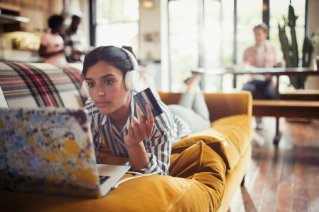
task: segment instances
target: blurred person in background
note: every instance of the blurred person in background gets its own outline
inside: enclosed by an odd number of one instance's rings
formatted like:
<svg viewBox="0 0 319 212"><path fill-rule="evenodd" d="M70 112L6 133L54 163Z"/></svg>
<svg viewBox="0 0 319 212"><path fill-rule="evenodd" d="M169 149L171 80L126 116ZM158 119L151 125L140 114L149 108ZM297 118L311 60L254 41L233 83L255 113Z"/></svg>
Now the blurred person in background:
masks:
<svg viewBox="0 0 319 212"><path fill-rule="evenodd" d="M277 66L281 66L282 55L278 48L273 44L267 40L268 34L268 27L264 22L262 24L255 26L253 30L256 42L255 45L250 47L245 50L243 57L243 63L250 66L272 68ZM252 74L248 83L244 84L242 90L250 91L253 95L253 99L274 99L276 94L275 88L274 86L276 82L273 82L272 75L270 74ZM257 128L262 128L261 117L256 117Z"/></svg>
<svg viewBox="0 0 319 212"><path fill-rule="evenodd" d="M81 22L81 18L80 15L73 15L72 17L72 21L69 28L66 30L63 36L66 48L66 58L69 63L79 62L83 61L84 55L89 52L88 51L88 46L83 32L80 30L78 28Z"/></svg>
<svg viewBox="0 0 319 212"><path fill-rule="evenodd" d="M58 15L53 15L48 19L48 23L50 30L50 32L44 33L41 39L41 42L39 50L39 55L45 59L45 63L51 63L61 65L66 65L67 63L65 56L64 43L63 39L61 36L62 32L63 34L64 26L63 28L64 19L62 16Z"/></svg>

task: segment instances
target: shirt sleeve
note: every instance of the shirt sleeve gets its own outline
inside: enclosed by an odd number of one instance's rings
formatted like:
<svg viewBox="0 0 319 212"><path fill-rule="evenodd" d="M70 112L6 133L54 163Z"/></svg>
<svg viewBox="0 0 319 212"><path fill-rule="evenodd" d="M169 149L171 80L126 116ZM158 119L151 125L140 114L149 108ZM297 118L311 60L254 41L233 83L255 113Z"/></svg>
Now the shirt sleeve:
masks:
<svg viewBox="0 0 319 212"><path fill-rule="evenodd" d="M144 141L144 145L149 158L150 163L144 168L137 171L144 174L148 174L152 173L162 175L168 175L169 173L170 158L172 142L175 136L174 131L173 117L167 107L161 102L159 102L163 111L163 113L157 117L155 117L154 127L153 128L152 135L145 140ZM124 165L130 165L130 162L128 162Z"/></svg>
<svg viewBox="0 0 319 212"><path fill-rule="evenodd" d="M144 143L149 159L149 164L144 168L137 171L138 172L140 172L144 174L148 174L152 173L162 175L168 175L170 162L171 146L171 139L168 138L167 134L154 139L155 140L151 141L158 144L153 146L149 148L147 148ZM128 162L124 165L126 165L130 166L130 162Z"/></svg>
<svg viewBox="0 0 319 212"><path fill-rule="evenodd" d="M41 38L40 44L44 46L47 46L48 44L48 34L46 33L45 32Z"/></svg>
<svg viewBox="0 0 319 212"><path fill-rule="evenodd" d="M249 51L247 48L244 52L243 57L243 63L249 63L250 66L250 62L248 58L249 58L248 54L249 56Z"/></svg>
<svg viewBox="0 0 319 212"><path fill-rule="evenodd" d="M85 104L85 109L87 109L88 110L90 125L91 130L92 134L93 141L95 153L97 163L100 164L100 161L99 154L102 149L102 145L100 137L100 133L96 130L98 128L98 124L97 121L101 119L100 118L99 115L95 115L97 109L93 103L93 102L90 97ZM93 117L96 116L96 118ZM95 120L96 119L98 120Z"/></svg>

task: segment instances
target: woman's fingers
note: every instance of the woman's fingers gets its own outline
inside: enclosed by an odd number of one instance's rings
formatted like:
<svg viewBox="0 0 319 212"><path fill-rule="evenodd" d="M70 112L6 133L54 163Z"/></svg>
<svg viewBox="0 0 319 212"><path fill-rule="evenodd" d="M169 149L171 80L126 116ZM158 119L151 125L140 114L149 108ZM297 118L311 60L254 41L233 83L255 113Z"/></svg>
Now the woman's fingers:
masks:
<svg viewBox="0 0 319 212"><path fill-rule="evenodd" d="M137 113L141 124L141 122L146 122L146 119L139 106L137 104L136 109L137 107Z"/></svg>
<svg viewBox="0 0 319 212"><path fill-rule="evenodd" d="M146 109L148 120L147 119L146 130L146 136L150 136L151 135L154 123L154 118L151 108L149 104L146 104Z"/></svg>
<svg viewBox="0 0 319 212"><path fill-rule="evenodd" d="M137 108L137 113L140 121L139 123L134 115L132 118L132 123L129 128L129 133L128 133L132 140L132 142L137 143L142 141L146 138L151 135L153 126L154 124L154 118L150 105L147 104L146 106L146 110L148 119L147 121L146 119L139 107L140 106L135 107ZM132 132L131 134L130 132L131 130Z"/></svg>
<svg viewBox="0 0 319 212"><path fill-rule="evenodd" d="M128 129L128 134L130 137L134 137L135 136L134 129L132 125L130 125Z"/></svg>
<svg viewBox="0 0 319 212"><path fill-rule="evenodd" d="M128 128L128 135L124 138L124 142L128 145L131 143L135 136L133 126L130 124Z"/></svg>
<svg viewBox="0 0 319 212"><path fill-rule="evenodd" d="M132 118L133 129L134 131L135 139L133 139L137 142L139 142L143 140L145 138L142 138L143 134L140 129L140 125L134 115Z"/></svg>
<svg viewBox="0 0 319 212"><path fill-rule="evenodd" d="M139 107L138 105L137 107L137 111L139 118L140 122L139 123L140 131L140 135L143 141L145 139L146 135L146 119Z"/></svg>

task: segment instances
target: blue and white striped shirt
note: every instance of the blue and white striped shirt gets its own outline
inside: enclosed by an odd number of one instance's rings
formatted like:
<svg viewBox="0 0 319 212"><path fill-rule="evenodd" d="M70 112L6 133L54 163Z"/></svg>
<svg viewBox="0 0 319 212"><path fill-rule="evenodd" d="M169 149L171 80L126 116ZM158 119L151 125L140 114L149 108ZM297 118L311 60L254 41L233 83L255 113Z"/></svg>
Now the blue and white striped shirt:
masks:
<svg viewBox="0 0 319 212"><path fill-rule="evenodd" d="M187 135L190 134L190 127L185 121L178 117L172 115L166 105L162 102L158 101L159 104L164 113L154 118L154 124L151 136L150 136L143 140L144 146L148 155L150 163L144 168L138 171L146 174L149 173L154 173L162 175L167 175L169 171L171 149L171 145ZM131 91L131 110L127 122L122 131L119 131L114 125L110 116L99 113L98 109L90 97L87 101L85 108L88 110L91 127L97 162L100 163L99 158L99 154L102 149L102 140L103 140L113 155L124 157L128 157L128 153L124 141L125 136L128 134L128 128L131 123L131 119L133 115L139 120L136 109L136 103L133 97L136 93ZM124 165L130 165L129 161Z"/></svg>

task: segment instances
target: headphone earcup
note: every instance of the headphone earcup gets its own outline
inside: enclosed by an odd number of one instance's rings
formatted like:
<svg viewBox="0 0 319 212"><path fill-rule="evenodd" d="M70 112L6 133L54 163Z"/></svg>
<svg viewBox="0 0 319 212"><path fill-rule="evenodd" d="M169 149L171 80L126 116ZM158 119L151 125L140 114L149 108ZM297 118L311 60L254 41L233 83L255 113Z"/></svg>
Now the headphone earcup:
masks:
<svg viewBox="0 0 319 212"><path fill-rule="evenodd" d="M139 82L140 80L140 76L138 71L132 70L134 71L128 71L125 76L125 85L128 90L133 90L138 91Z"/></svg>
<svg viewBox="0 0 319 212"><path fill-rule="evenodd" d="M89 90L88 85L86 81L83 81L83 83L82 87L84 90L86 94L86 95L90 97L89 92Z"/></svg>

